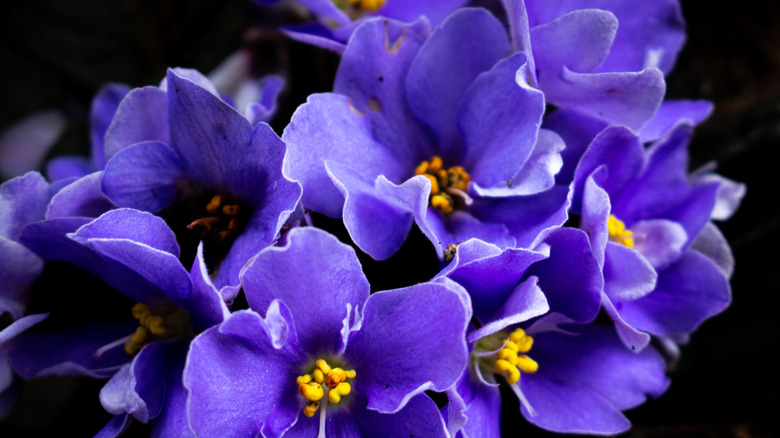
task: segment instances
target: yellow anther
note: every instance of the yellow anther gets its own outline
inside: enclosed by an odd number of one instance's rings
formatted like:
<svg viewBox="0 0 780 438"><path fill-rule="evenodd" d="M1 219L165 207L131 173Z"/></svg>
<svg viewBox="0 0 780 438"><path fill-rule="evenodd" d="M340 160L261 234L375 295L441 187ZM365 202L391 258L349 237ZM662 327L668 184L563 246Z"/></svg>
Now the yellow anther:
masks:
<svg viewBox="0 0 780 438"><path fill-rule="evenodd" d="M345 371L347 377L350 378L355 378L356 376L356 371L354 370L347 370L349 371Z"/></svg>
<svg viewBox="0 0 780 438"><path fill-rule="evenodd" d="M222 201L222 197L220 195L216 195L211 198L211 199L209 203L207 204L206 209L208 213L212 214L216 213L219 209L221 205Z"/></svg>
<svg viewBox="0 0 780 438"><path fill-rule="evenodd" d="M518 357L516 352L507 348L505 348L498 351L496 355L497 359L504 360L508 362L512 365L516 365Z"/></svg>
<svg viewBox="0 0 780 438"><path fill-rule="evenodd" d="M320 369L315 369L312 374L314 381L320 384L324 382L325 377L323 373Z"/></svg>
<svg viewBox="0 0 780 438"><path fill-rule="evenodd" d="M235 205L226 205L222 207L222 210L223 214L230 216L234 216L238 214L242 208L238 205L233 204Z"/></svg>
<svg viewBox="0 0 780 438"><path fill-rule="evenodd" d="M517 344L511 340L507 340L506 344L504 348L507 349L508 349L517 353L519 350L519 348Z"/></svg>
<svg viewBox="0 0 780 438"><path fill-rule="evenodd" d="M131 311L134 318L140 320L143 315L151 311L149 306L145 303L141 302L139 302L132 307Z"/></svg>
<svg viewBox="0 0 780 438"><path fill-rule="evenodd" d="M524 330L520 328L519 328L515 330L510 334L509 339L510 340L516 343L520 342L521 338L522 340L526 335Z"/></svg>
<svg viewBox="0 0 780 438"><path fill-rule="evenodd" d="M298 384L298 390L299 394L309 401L318 401L322 399L324 395L324 391L321 385L314 382L303 384Z"/></svg>
<svg viewBox="0 0 780 438"><path fill-rule="evenodd" d="M497 372L505 376L507 382L511 384L519 381L520 376L520 372L515 366L504 360L499 359L495 363L494 367Z"/></svg>
<svg viewBox="0 0 780 438"><path fill-rule="evenodd" d="M308 374L300 376L296 379L296 383L301 384L307 384L311 382L312 380L312 376Z"/></svg>
<svg viewBox="0 0 780 438"><path fill-rule="evenodd" d="M432 196L430 202L432 207L440 209L443 212L447 214L452 212L454 208L451 199L445 194L437 194Z"/></svg>
<svg viewBox="0 0 780 438"><path fill-rule="evenodd" d="M331 389L328 393L328 399L330 403L336 404L340 401L342 396L345 396L349 394L351 390L351 386L348 383L344 382L339 384L336 387Z"/></svg>
<svg viewBox="0 0 780 438"><path fill-rule="evenodd" d="M325 379L325 385L329 388L334 388L347 379L346 373L340 368L334 368L330 371Z"/></svg>
<svg viewBox="0 0 780 438"><path fill-rule="evenodd" d="M315 362L315 366L320 370L326 375L331 372L331 368L325 360L321 359L320 359Z"/></svg>
<svg viewBox="0 0 780 438"><path fill-rule="evenodd" d="M317 410L319 406L319 402L307 402L307 404L304 408L303 412L305 416L309 417L313 417Z"/></svg>
<svg viewBox="0 0 780 438"><path fill-rule="evenodd" d="M538 363L529 357L524 355L520 355L517 359L517 367L521 371L527 373L535 373L538 369Z"/></svg>
<svg viewBox="0 0 780 438"><path fill-rule="evenodd" d="M449 185L454 188L461 190L467 190L470 179L470 175L466 172L464 168L459 166L455 166L450 168L448 173Z"/></svg>
<svg viewBox="0 0 780 438"><path fill-rule="evenodd" d="M526 353L530 351L533 345L533 339L531 336L523 334L522 336L514 336L514 340L511 334L510 337L510 342L514 342L517 347L517 353Z"/></svg>
<svg viewBox="0 0 780 438"><path fill-rule="evenodd" d="M430 163L427 161L423 161L418 166L415 171L415 175L421 175L427 173L428 168Z"/></svg>
<svg viewBox="0 0 780 438"><path fill-rule="evenodd" d="M130 341L133 344L137 344L135 345L141 344L147 340L149 332L146 328L142 327L138 327L132 337Z"/></svg>
<svg viewBox="0 0 780 438"><path fill-rule="evenodd" d="M432 175L428 174L423 174L425 177L431 181L431 194L434 195L440 192L439 184L437 178Z"/></svg>
<svg viewBox="0 0 780 438"><path fill-rule="evenodd" d="M438 156L434 156L431 160L430 164L427 170L427 173L435 174L436 173L440 170L442 169L442 165L443 165L442 159Z"/></svg>
<svg viewBox="0 0 780 438"><path fill-rule="evenodd" d="M625 228L625 224L613 215L610 215L608 219L608 227L609 239L617 243L622 244L630 248L634 248L634 241L632 237L633 232Z"/></svg>

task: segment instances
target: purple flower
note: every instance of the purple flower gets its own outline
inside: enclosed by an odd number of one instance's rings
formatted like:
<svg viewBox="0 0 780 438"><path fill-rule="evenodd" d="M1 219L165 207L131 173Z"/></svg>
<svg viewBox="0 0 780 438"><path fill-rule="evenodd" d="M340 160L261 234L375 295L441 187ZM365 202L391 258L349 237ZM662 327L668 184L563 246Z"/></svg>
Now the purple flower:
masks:
<svg viewBox="0 0 780 438"><path fill-rule="evenodd" d="M11 367L9 355L14 344L20 335L33 326L44 320L49 315L45 314L38 314L34 315L29 315L18 319L0 330L0 421L10 412L14 405L16 400L16 395L12 389L14 377L13 371Z"/></svg>
<svg viewBox="0 0 780 438"><path fill-rule="evenodd" d="M667 386L663 358L649 348L639 355L625 348L613 329L592 324L599 312L602 286L598 263L592 255L587 237L582 231L570 228L559 228L543 232L533 250L503 249L473 239L459 245L454 260L440 274L461 284L471 296L477 326L469 331L467 338L471 344L470 366L456 386L448 391L449 398L448 419L451 433L463 426L461 436L499 436L498 413L501 401L495 375L502 376L520 399L523 415L531 422L546 429L560 432L610 434L626 430L630 424L620 412L643 402L646 394L659 395ZM556 325L576 322L582 325L567 324L562 332Z"/></svg>
<svg viewBox="0 0 780 438"><path fill-rule="evenodd" d="M528 2L527 10L523 0L504 0L510 25L515 51L527 54L529 61L528 82L543 91L548 102L560 107L573 108L614 125L623 125L638 131L652 119L661 104L665 90L664 74L658 67L669 69L684 37L682 33L683 22L676 3L662 2L637 6L643 2L620 3L592 1L576 2Z"/></svg>
<svg viewBox="0 0 780 438"><path fill-rule="evenodd" d="M723 179L703 176L691 179L687 172L687 147L691 129L681 126L664 139L645 149L637 137L624 128L607 128L595 138L580 161L573 182L573 210L581 214L580 227L588 233L594 255L602 268L604 282L603 307L615 322L620 336L629 347L641 349L650 341L647 333L663 336L680 336L691 332L707 318L722 311L730 302L731 293L727 278L733 264L727 244L713 225L708 225L720 197L726 217L738 202L745 190L736 190L733 184L722 190Z"/></svg>
<svg viewBox="0 0 780 438"><path fill-rule="evenodd" d="M511 55L509 39L501 23L484 9L462 9L451 16L431 34L424 20L410 25L382 19L370 20L357 29L344 54L332 93L313 95L295 113L283 136L289 148L285 163L291 177L304 185L303 203L307 208L334 217L342 217L355 244L377 260L389 257L401 246L414 221L441 254L448 245L475 237L503 246L528 246L543 228L562 224L566 219L566 191L562 188L544 191L553 186L553 176L560 166L561 138L539 127L544 109L544 95L524 82L526 63L524 54Z"/></svg>
<svg viewBox="0 0 780 438"><path fill-rule="evenodd" d="M26 304L26 293L31 284L43 270L43 261L32 251L19 241L24 228L31 223L44 219L44 215L51 196L49 183L37 172L30 172L12 179L0 185L0 259L4 261L0 267L0 315L10 313L12 320L22 317Z"/></svg>
<svg viewBox="0 0 780 438"><path fill-rule="evenodd" d="M426 390L442 391L453 385L464 369L467 353L464 336L470 313L467 295L453 282L427 283L369 295L369 287L354 251L329 234L314 228L296 228L288 233L288 246L268 248L258 254L242 274L242 281L251 310L235 312L223 323L199 335L191 345L183 380L190 394L188 405L191 428L199 435L262 436L318 436L446 436L444 424L434 402L421 393Z"/></svg>
<svg viewBox="0 0 780 438"><path fill-rule="evenodd" d="M102 180L102 189L106 196L119 206L154 212L165 218L176 233L184 252L184 265L189 265L199 241L204 241L206 261L219 287L236 286L240 269L253 254L276 241L282 225L294 208L300 196L300 187L282 176L281 168L285 145L266 123L259 123L255 126L215 95L216 91L199 73L189 70L170 70L162 88L149 87L133 90L121 104L106 136L106 153L108 161Z"/></svg>
<svg viewBox="0 0 780 438"><path fill-rule="evenodd" d="M46 235L30 242L48 247L41 255L75 264L97 275L129 298L126 321L87 325L56 331L39 331L25 335L12 354L12 363L17 373L27 378L49 375L67 375L78 374L111 379L101 391L100 399L105 409L116 416L102 432L102 436L116 436L128 426L133 417L144 423L154 418L153 431L165 437L189 432L184 408L186 394L180 381L188 345L194 334L222 321L228 310L206 272L201 246L192 270L188 273L178 260L179 250L175 237L163 220L148 213L130 209L115 209L85 224L63 239L47 239ZM29 230L49 230L42 224ZM54 316L61 309L51 309Z"/></svg>

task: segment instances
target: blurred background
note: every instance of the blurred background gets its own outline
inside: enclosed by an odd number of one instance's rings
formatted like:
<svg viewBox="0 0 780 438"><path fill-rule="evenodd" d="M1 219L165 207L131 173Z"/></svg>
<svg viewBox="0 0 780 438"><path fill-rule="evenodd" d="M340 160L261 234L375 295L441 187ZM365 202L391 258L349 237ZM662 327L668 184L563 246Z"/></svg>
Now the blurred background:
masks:
<svg viewBox="0 0 780 438"><path fill-rule="evenodd" d="M715 103L715 113L698 127L691 146L691 170L715 160L720 174L748 185L747 195L739 211L730 221L718 224L731 245L737 262L732 282L733 305L721 315L704 323L682 350L682 359L671 373L672 385L665 395L627 413L635 426L627 437L780 437L776 418L780 410L780 368L773 352L780 350L780 255L780 210L778 152L780 145L780 2L754 0L723 8L710 2L682 1L689 38L667 82L668 98L707 99ZM339 57L292 41L278 31L277 24L303 21L301 14L285 8L263 8L248 0L82 0L75 2L30 0L4 5L0 23L0 132L38 111L56 110L64 114L64 133L50 150L40 152L44 159L61 154L89 154L88 119L89 103L99 88L110 81L136 86L157 85L169 66L191 67L207 73L237 49L246 49L253 54L252 73L258 76L271 73L283 75L287 80L272 127L280 134L296 107L312 92L330 91ZM51 436L67 431L74 436L92 436L111 418L99 404L98 393L104 382L83 378L48 378L21 383L21 399L15 410L0 425L0 437ZM382 263L361 258L373 289L381 290L427 280L438 269L429 244L416 231L398 255ZM504 436L548 436L523 421L513 396L504 403ZM90 307L90 301L77 298L92 283L72 282L80 285L43 284L47 295L63 295ZM348 239L338 222L315 216L315 224ZM126 436L149 436L148 427L135 424Z"/></svg>

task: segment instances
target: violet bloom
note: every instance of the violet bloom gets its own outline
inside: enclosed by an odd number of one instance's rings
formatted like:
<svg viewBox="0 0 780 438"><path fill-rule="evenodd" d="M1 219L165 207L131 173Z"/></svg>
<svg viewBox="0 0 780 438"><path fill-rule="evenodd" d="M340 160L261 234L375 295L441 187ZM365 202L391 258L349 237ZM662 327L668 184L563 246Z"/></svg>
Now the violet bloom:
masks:
<svg viewBox="0 0 780 438"><path fill-rule="evenodd" d="M499 415L501 400L497 385L499 375L518 396L523 414L530 422L549 430L572 433L613 434L626 430L630 425L620 411L642 404L647 393L656 396L665 391L664 360L654 351L647 349L640 355L625 349L613 329L590 324L599 312L602 285L597 262L591 254L587 237L581 230L560 228L543 233L533 251L516 249L502 249L474 239L460 245L453 261L440 273L465 287L472 299L477 326L471 329L467 337L471 344L470 366L457 385L449 391L448 421L451 432L462 428L460 436L499 436ZM556 323L582 323L566 325L566 333L556 329ZM528 322L544 314L532 324Z"/></svg>
<svg viewBox="0 0 780 438"><path fill-rule="evenodd" d="M465 368L467 353L464 336L470 313L468 298L462 288L451 282L425 283L401 289L369 294L369 286L353 249L325 232L311 227L290 230L287 247L269 247L258 254L242 274L242 281L251 310L237 311L221 324L200 334L192 343L183 380L189 392L188 407L191 429L200 436L339 437L377 436L382 437L416 436L425 437L447 436L444 423L434 402L422 393L426 390L442 391L453 385Z"/></svg>
<svg viewBox="0 0 780 438"><path fill-rule="evenodd" d="M562 224L566 219L566 190L561 188L545 191L553 185L553 176L561 165L559 151L564 147L558 136L539 128L544 110L544 94L524 83L526 59L523 54L512 55L505 27L484 9L460 9L431 34L424 20L410 25L382 19L369 20L356 31L345 52L334 85L334 93L314 94L296 111L283 136L289 148L285 162L290 176L304 185L303 205L332 217L342 217L355 244L377 260L393 255L405 240L413 221L432 242L440 256L448 245L475 237L503 246L528 246L543 228Z"/></svg>
<svg viewBox="0 0 780 438"><path fill-rule="evenodd" d="M215 95L216 91L199 73L191 70L169 70L167 80L161 88L147 87L134 90L123 100L106 135L106 154L108 161L102 180L103 193L115 204L156 213L164 218L176 233L183 250L184 264L189 265L199 241L203 240L206 261L219 287L238 285L238 271L254 253L276 241L281 227L295 207L300 196L300 186L284 177L281 171L285 145L267 124L261 122L254 126L244 117Z"/></svg>
<svg viewBox="0 0 780 438"><path fill-rule="evenodd" d="M465 4L468 0L296 0L296 2L308 9L317 17L319 21L295 26L288 26L284 29L288 35L294 39L334 51L340 54L344 51L346 43L354 32L365 20L378 16L406 22L415 22L423 15L435 26L442 22L447 16ZM274 4L279 0L255 0L258 4Z"/></svg>
<svg viewBox="0 0 780 438"><path fill-rule="evenodd" d="M601 9L583 9L571 2L565 5L558 2L530 2L527 10L523 0L504 0L510 25L515 51L527 54L529 61L528 82L543 91L548 102L560 107L573 108L614 125L623 125L638 131L653 118L663 99L665 88L663 73L657 66L660 62L670 63L666 59L649 61L640 65L634 60L643 42L652 47L656 43L644 29L631 32L631 18L641 14L632 15L626 6L616 8L616 13ZM681 43L677 26L671 26L671 38L661 38L662 48L657 56L666 55L666 45L675 50ZM641 7L641 11L664 16L665 8ZM618 37L618 30L624 27L619 19L624 19L633 41L622 34ZM599 2L582 2L583 8ZM658 26L664 31L669 30L663 26Z"/></svg>
<svg viewBox="0 0 780 438"><path fill-rule="evenodd" d="M163 220L148 213L130 209L115 209L82 226L63 240L29 239L42 256L72 263L92 272L128 297L125 321L88 325L56 331L38 331L26 334L12 353L12 366L22 376L28 378L50 375L84 375L100 378L112 377L100 392L100 400L105 409L115 416L97 436L116 436L125 430L134 419L143 422L152 421L152 436L181 436L190 434L185 410L186 396L181 380L187 348L194 334L222 321L228 310L207 274L201 248L189 274L178 260L179 250L174 235ZM60 309L51 309L54 316Z"/></svg>
<svg viewBox="0 0 780 438"><path fill-rule="evenodd" d="M720 312L730 304L731 295L728 279L733 262L728 245L713 225L708 225L717 204L725 204L726 209L735 207L744 191L721 190L723 179L708 177L690 178L687 172L688 155L687 148L691 128L681 127L672 132L669 136L645 149L637 137L624 128L607 128L595 138L580 161L573 183L573 210L581 214L580 226L590 237L593 253L602 268L604 282L603 307L615 322L621 337L630 348L641 349L649 342L649 334L664 336L680 336L691 332L707 318Z"/></svg>

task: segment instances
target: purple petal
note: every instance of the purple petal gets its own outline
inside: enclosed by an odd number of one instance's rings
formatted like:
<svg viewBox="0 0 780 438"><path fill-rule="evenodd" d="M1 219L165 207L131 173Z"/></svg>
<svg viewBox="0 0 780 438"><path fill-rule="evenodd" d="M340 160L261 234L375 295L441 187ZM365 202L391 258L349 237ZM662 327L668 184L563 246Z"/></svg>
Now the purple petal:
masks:
<svg viewBox="0 0 780 438"><path fill-rule="evenodd" d="M397 186L382 176L372 182L364 179L347 167L333 162L326 162L326 167L333 182L343 194L345 199L343 215L345 225L356 245L373 258L379 260L388 258L400 248L405 240L415 219L429 238L431 234L425 224L427 213L428 197L430 193L430 181L423 177L414 177Z"/></svg>
<svg viewBox="0 0 780 438"><path fill-rule="evenodd" d="M544 95L539 91L531 87L525 82L526 56L520 53L500 61L491 70L480 75L469 88L459 109L457 117L459 131L462 133L466 149L465 166L470 171L473 181L483 187L505 187L529 158L537 141L538 132L544 110Z"/></svg>
<svg viewBox="0 0 780 438"><path fill-rule="evenodd" d="M361 270L360 264L353 249L341 243L333 236L316 228L295 228L288 233L288 245L284 247L271 247L259 253L242 274L242 282L250 307L263 313L274 299L279 299L287 305L294 318L300 344L305 351L338 351L342 322L350 307L356 311L362 307L369 294L370 287Z"/></svg>
<svg viewBox="0 0 780 438"><path fill-rule="evenodd" d="M665 361L653 348L647 348L638 353L624 347L612 328L597 326L584 326L579 336L550 332L536 334L531 356L540 364L538 373L524 375L521 379L520 386L538 415L531 418L524 408L523 413L529 421L547 429L560 432L614 434L626 429L630 424L618 411L636 406L644 402L647 394L658 396L665 391L668 381L664 375Z"/></svg>
<svg viewBox="0 0 780 438"><path fill-rule="evenodd" d="M161 412L152 423L151 438L184 437L192 436L192 431L189 426L189 418L187 410L187 403L188 393L183 384L182 379L185 362L186 352L182 352L171 360L166 371L165 390L165 398L163 408Z"/></svg>
<svg viewBox="0 0 780 438"><path fill-rule="evenodd" d="M692 177L692 183L696 185L705 184L711 182L717 182L719 185L716 195L716 200L711 215L711 219L716 220L727 220L734 214L739 207L746 193L746 185L729 179L715 173L707 172L708 173L697 174Z"/></svg>
<svg viewBox="0 0 780 438"><path fill-rule="evenodd" d="M447 276L465 288L471 297L475 316L484 324L492 321L496 318L505 302L511 297L529 267L535 263L545 258L545 254L522 249L508 249L495 256L482 258L459 266L450 272ZM487 277L491 281L484 281Z"/></svg>
<svg viewBox="0 0 780 438"><path fill-rule="evenodd" d="M31 115L11 126L0 137L0 173L2 179L20 176L27 172L40 168L47 153L64 130L66 126L66 118L62 112L55 110L44 110Z"/></svg>
<svg viewBox="0 0 780 438"><path fill-rule="evenodd" d="M468 340L473 343L478 339L490 335L506 328L529 320L547 313L550 309L544 294L538 285L537 277L531 277L517 285L499 308L494 313L482 320L487 322L481 327L468 335Z"/></svg>
<svg viewBox="0 0 780 438"><path fill-rule="evenodd" d="M633 326L657 335L667 335L691 332L706 319L724 310L731 302L731 292L728 282L715 264L704 256L694 251L686 251L675 263L659 273L657 285L653 292L637 300L623 303L618 308L623 318Z"/></svg>
<svg viewBox="0 0 780 438"><path fill-rule="evenodd" d="M170 69L174 74L181 78L183 78L192 82L213 95L219 98L220 96L219 92L210 79L197 70L186 68L176 67ZM162 79L160 85L160 89L167 92L168 90L168 80L167 77Z"/></svg>
<svg viewBox="0 0 780 438"><path fill-rule="evenodd" d="M301 399L295 388L295 380L302 362L297 346L284 341L282 345L275 346L270 334L268 323L252 311L240 311L233 314L225 322L202 333L192 341L188 355L183 378L185 386L189 392L188 409L191 427L196 434L204 436L255 436L262 432L267 436L279 436L295 422L301 409Z"/></svg>
<svg viewBox="0 0 780 438"><path fill-rule="evenodd" d="M607 241L603 270L604 280L604 290L611 300L618 302L635 300L650 293L656 285L657 273L653 267L640 253L621 244Z"/></svg>
<svg viewBox="0 0 780 438"><path fill-rule="evenodd" d="M236 169L253 162L244 160L255 158L257 146L252 140L252 125L242 116L223 101L195 83L176 74L173 70L169 70L167 78L169 87L168 98L171 146L178 154L184 174L212 190L230 192L235 190L233 182L236 178L244 178L245 174L241 172L236 176Z"/></svg>
<svg viewBox="0 0 780 438"><path fill-rule="evenodd" d="M579 211L580 207L579 200L587 177L600 166L604 166L606 170L598 182L601 187L614 199L629 183L633 181L646 165L645 151L638 138L630 131L624 127L609 127L600 133L593 141L583 156L579 164L575 175L574 186L575 193L573 202L575 211Z"/></svg>
<svg viewBox="0 0 780 438"><path fill-rule="evenodd" d="M407 171L409 176L421 161L429 159L434 155L433 142L427 129L413 114L407 100L406 80L411 64L430 32L426 20L405 24L391 20L380 18L368 20L355 31L342 58L333 88L334 92L348 96L353 107L369 120L374 139L392 150L397 162ZM386 172L382 172L392 181L399 182Z"/></svg>
<svg viewBox="0 0 780 438"><path fill-rule="evenodd" d="M469 208L470 213L482 222L502 224L506 226L511 236L516 239L516 246L522 248L529 247L537 237L541 231L547 228L562 225L568 218L568 187L562 186L555 186L549 190L537 194L525 196L515 196L504 198L477 198Z"/></svg>
<svg viewBox="0 0 780 438"><path fill-rule="evenodd" d="M344 356L357 373L361 392L367 395L369 409L385 413L397 412L414 396L428 389L441 392L456 382L465 368L468 352L464 339L466 328L471 316L460 295L466 291L455 291L456 284L425 283L402 289L380 292L371 295L364 308L361 328L350 336ZM435 346L437 367L428 367L432 346Z"/></svg>
<svg viewBox="0 0 780 438"><path fill-rule="evenodd" d="M454 13L442 23L420 49L410 68L405 82L409 105L414 114L430 126L438 139L439 152L446 163L461 163L465 155L456 126L456 120L463 118L458 116L460 104L469 88L480 73L490 70L498 61L510 54L509 42L505 31L500 23L493 15L482 9L463 9ZM507 87L518 88L514 81L514 71L521 66L513 62L509 67L517 65L506 77ZM474 102L472 110L477 113L480 109L479 102ZM488 79L481 87L491 86ZM520 90L512 94L515 101ZM479 90L470 94L480 97ZM493 121L491 116L484 119ZM503 105L493 105L493 109Z"/></svg>
<svg viewBox="0 0 780 438"><path fill-rule="evenodd" d="M448 240L442 242L442 249L452 243L459 243L474 238L488 242L503 248L513 247L516 246L514 238L510 236L507 227L502 224L497 224L485 223L465 212L459 211L455 211L444 219L446 228L451 236ZM429 212L433 214L440 215L441 213L431 208Z"/></svg>
<svg viewBox="0 0 780 438"><path fill-rule="evenodd" d="M465 404L465 415L468 420L462 430L462 436L473 438L481 437L488 438L500 438L500 415L496 415L501 411L501 397L498 388L483 384L473 378L467 370L457 385L457 392L450 388L447 392L451 404L458 399Z"/></svg>
<svg viewBox="0 0 780 438"><path fill-rule="evenodd" d="M649 142L661 139L681 125L695 126L700 122L709 117L713 110L713 103L702 100L695 101L681 100L667 100L661 104L656 114L650 122L640 130L640 138L642 142Z"/></svg>
<svg viewBox="0 0 780 438"><path fill-rule="evenodd" d="M115 438L123 435L133 422L133 417L127 414L120 415L115 415L93 438Z"/></svg>
<svg viewBox="0 0 780 438"><path fill-rule="evenodd" d="M604 293L602 296L602 305L605 311L613 321L617 332L624 345L634 351L640 351L646 347L650 341L650 335L634 328L624 320L608 296Z"/></svg>
<svg viewBox="0 0 780 438"><path fill-rule="evenodd" d="M43 177L37 172L29 172L21 176L14 178L0 185L0 236L13 240L17 240L25 227L29 224L43 219L50 196L49 191L49 185Z"/></svg>
<svg viewBox="0 0 780 438"><path fill-rule="evenodd" d="M282 32L293 40L318 47L335 52L342 56L347 46L343 42L336 40L331 29L320 23L305 23L300 25L290 25L281 27Z"/></svg>
<svg viewBox="0 0 780 438"><path fill-rule="evenodd" d="M46 212L46 219L72 217L96 217L116 207L103 193L101 189L101 183L103 175L103 171L98 171L80 178L64 187L53 196Z"/></svg>
<svg viewBox="0 0 780 438"><path fill-rule="evenodd" d="M710 221L703 229L690 248L700 253L708 258L716 264L726 278L730 279L733 273L734 267L734 257L728 243L723 235L718 228Z"/></svg>
<svg viewBox="0 0 780 438"><path fill-rule="evenodd" d="M370 436L380 438L411 437L439 437L443 438L448 436L441 416L435 403L423 393L410 399L402 409L392 414L386 414L374 411L370 409L354 414L355 418L362 432L360 436Z"/></svg>
<svg viewBox="0 0 780 438"><path fill-rule="evenodd" d="M79 228L71 237L80 242L84 243L89 239L127 239L173 255L179 257L179 247L174 234L163 220L149 213L131 209L117 209L108 212Z"/></svg>
<svg viewBox="0 0 780 438"><path fill-rule="evenodd" d="M33 282L41 273L44 267L43 260L30 250L18 242L0 236L0 260L4 260L0 266L0 315L9 312L14 319L19 318L23 315L27 299L26 294Z"/></svg>
<svg viewBox="0 0 780 438"><path fill-rule="evenodd" d="M89 160L83 157L75 156L60 156L50 160L46 167L46 176L52 181L75 177L80 178L90 173L95 170Z"/></svg>
<svg viewBox="0 0 780 438"><path fill-rule="evenodd" d="M606 248L609 239L608 226L608 219L610 214L611 208L609 196L599 185L595 180L603 180L607 170L602 166L595 171L586 179L582 196L582 204L580 220L580 228L587 233L590 241L591 252L598 262L599 266L603 267Z"/></svg>
<svg viewBox="0 0 780 438"><path fill-rule="evenodd" d="M552 131L540 128L537 141L530 156L518 173L512 179L512 187L507 187L507 193L522 195L536 194L551 188L555 185L555 176L562 167L563 162L561 152L567 147L562 138ZM475 186L475 191L480 192L479 187Z"/></svg>
<svg viewBox="0 0 780 438"><path fill-rule="evenodd" d="M280 76L272 75L264 76L257 84L251 83L259 88L259 95L256 102L250 102L245 105L244 110L244 114L253 126L261 122L269 122L272 118L276 111L277 101L278 96L281 90L284 86L284 80ZM238 103L246 99L240 93L236 98ZM239 93L244 91L240 89Z"/></svg>
<svg viewBox="0 0 780 438"><path fill-rule="evenodd" d="M130 358L122 347L123 343L118 344L114 347L102 352L102 348L110 345L134 332L138 325L136 320L110 325L95 325L65 330L55 333L26 333L16 345L11 356L12 366L17 373L26 378L53 375L84 375L103 378L113 375L123 364L128 362Z"/></svg>
<svg viewBox="0 0 780 438"><path fill-rule="evenodd" d="M618 27L618 20L611 12L598 9L579 9L571 12L557 18L549 23L538 26L532 29L530 33L539 75L540 84L544 90L546 83L556 80L563 66L573 72L588 73L595 71L605 60L609 52Z"/></svg>
<svg viewBox="0 0 780 438"><path fill-rule="evenodd" d="M411 22L424 15L430 20L432 26L436 26L447 18L457 9L467 3L467 0L391 0L384 5L377 13L378 15L406 22Z"/></svg>
<svg viewBox="0 0 780 438"><path fill-rule="evenodd" d="M678 223L662 219L655 220L647 220L634 223L630 228L633 233L634 243L634 249L643 255L646 260L652 265L655 270L662 270L677 259L682 254L684 246L688 240L687 234L682 226Z"/></svg>
<svg viewBox="0 0 780 438"><path fill-rule="evenodd" d="M156 87L144 87L132 90L120 103L115 115L105 134L105 159L108 160L121 150L136 143L147 141L158 141L166 144L170 144L168 120L168 105L167 96L165 92Z"/></svg>
<svg viewBox="0 0 780 438"><path fill-rule="evenodd" d="M116 204L122 207L128 207L155 212L167 206L177 198L178 193L177 182L182 176L182 170L179 158L171 148L161 142L143 142L135 144L120 151L107 163L102 183L102 189L108 198Z"/></svg>
<svg viewBox="0 0 780 438"><path fill-rule="evenodd" d="M94 170L101 170L105 168L106 163L105 146L104 147L106 133L116 113L121 102L132 89L126 85L122 84L109 83L101 88L95 97L92 101L90 111L90 124L91 158L94 166Z"/></svg>
<svg viewBox="0 0 780 438"><path fill-rule="evenodd" d="M229 311L222 299L220 292L216 289L208 275L208 271L203 258L203 243L201 242L198 247L196 258L190 271L190 277L192 281L192 295L182 304L190 315L192 326L197 330L204 330L223 321L229 315Z"/></svg>
<svg viewBox="0 0 780 438"><path fill-rule="evenodd" d="M560 313L579 322L592 321L596 316L600 307L600 300L602 286L601 278L598 274L600 270L595 258L591 255L589 242L585 233L579 230L568 228L560 228L548 233L542 242L544 246L549 246L549 257L533 264L528 270L526 275L533 275L539 277L539 285L547 298L551 311Z"/></svg>
<svg viewBox="0 0 780 438"><path fill-rule="evenodd" d="M612 0L582 0L574 2L563 0L528 1L529 14L534 25L546 23L573 10L594 8L611 11L620 23L608 57L598 71L636 71L646 67L657 67L667 74L672 67L676 57L685 39L685 26L677 0L666 0L653 2Z"/></svg>
<svg viewBox="0 0 780 438"><path fill-rule="evenodd" d="M593 140L607 125L604 121L595 118L571 109L562 108L546 114L543 123L543 128L549 129L561 136L565 144L565 148L561 153L563 164L556 177L556 183L560 185L568 185L574 178L575 171L581 158Z"/></svg>
<svg viewBox="0 0 780 438"><path fill-rule="evenodd" d="M332 217L341 217L344 198L329 177L324 165L326 161L340 163L348 166L370 181L374 181L377 175L385 175L393 181L401 181L411 174L418 163L410 162L408 168L396 160L393 150L374 140L370 120L363 114L354 109L352 101L346 97L333 94L310 95L305 104L298 108L283 135L284 140L288 146L288 153L285 159L286 170L292 179L300 181L303 186L303 202L307 207Z"/></svg>

